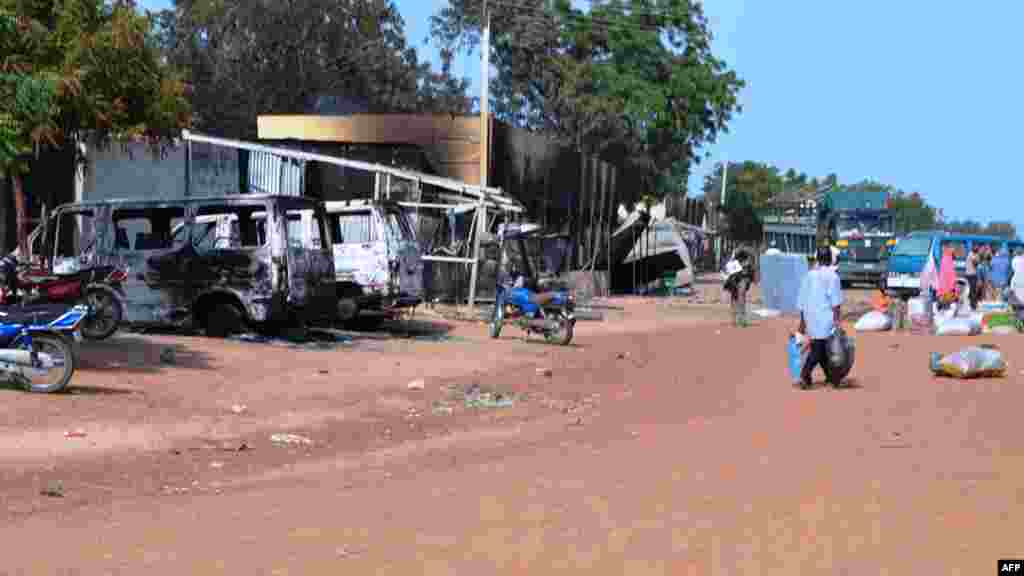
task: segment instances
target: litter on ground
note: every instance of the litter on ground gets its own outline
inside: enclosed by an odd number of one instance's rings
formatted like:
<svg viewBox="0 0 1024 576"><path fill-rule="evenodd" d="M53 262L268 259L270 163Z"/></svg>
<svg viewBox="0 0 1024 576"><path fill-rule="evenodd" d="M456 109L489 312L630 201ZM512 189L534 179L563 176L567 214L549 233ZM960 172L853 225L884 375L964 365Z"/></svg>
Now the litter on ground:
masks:
<svg viewBox="0 0 1024 576"><path fill-rule="evenodd" d="M274 444L289 445L312 445L313 441L308 438L294 434L284 433L272 434L270 439Z"/></svg>
<svg viewBox="0 0 1024 576"><path fill-rule="evenodd" d="M933 373L940 376L946 376L965 379L983 377L1000 377L1006 374L1007 364L1001 352L997 348L986 346L971 346L954 353L945 355L935 352L931 354L930 367Z"/></svg>

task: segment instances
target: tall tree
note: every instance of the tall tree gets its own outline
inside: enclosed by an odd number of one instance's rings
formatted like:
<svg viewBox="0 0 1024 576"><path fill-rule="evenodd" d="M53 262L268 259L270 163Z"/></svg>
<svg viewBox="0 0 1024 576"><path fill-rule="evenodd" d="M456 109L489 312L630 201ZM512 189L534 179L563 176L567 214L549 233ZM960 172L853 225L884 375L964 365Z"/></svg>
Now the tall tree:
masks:
<svg viewBox="0 0 1024 576"><path fill-rule="evenodd" d="M419 62L415 49L407 45L402 18L392 0L341 2L334 0L277 1L265 0L175 0L174 10L161 13L161 42L174 62L190 70L197 127L206 131L242 137L255 137L257 114L308 112L319 97L340 97L356 103L370 112L409 112L425 110L439 112L466 113L473 103L466 95L467 81L453 79L448 68L434 74L428 62Z"/></svg>
<svg viewBox="0 0 1024 576"><path fill-rule="evenodd" d="M728 194L724 203L718 208L724 216L723 234L729 239L737 242L759 244L763 237L763 225L747 192L741 190L732 194Z"/></svg>
<svg viewBox="0 0 1024 576"><path fill-rule="evenodd" d="M751 161L746 161L738 163L730 163L727 170L726 199L738 192L745 194L755 209L761 208L767 205L769 201L785 189L786 181L780 174L778 169L770 164ZM716 205L721 204L722 180L722 164L718 163L712 172L705 176L703 190L705 199Z"/></svg>
<svg viewBox="0 0 1024 576"><path fill-rule="evenodd" d="M890 203L894 213L897 234L905 234L917 230L935 230L938 226L938 214L936 209L927 203L921 195L915 192L908 194L897 189L891 195Z"/></svg>
<svg viewBox="0 0 1024 576"><path fill-rule="evenodd" d="M61 150L68 161L60 167L46 167L66 172L67 191L72 189L75 165L82 160L77 144L89 139L102 146L117 138L142 138L156 146L177 136L190 119L183 81L162 61L152 32L152 21L138 12L132 0L0 0L0 41L4 79L0 91L0 122L7 127L0 131L0 167L15 174L19 242L24 240L27 224L27 207L21 191L20 177L29 167L30 152L45 148Z"/></svg>
<svg viewBox="0 0 1024 576"><path fill-rule="evenodd" d="M589 10L576 9L569 0L486 0L491 17L492 48L490 58L498 73L492 84L491 108L499 119L516 126L546 133L581 152L619 158L652 174L651 187L662 194L678 189L678 179L700 160L700 151L725 131L733 114L741 110L736 96L745 83L710 51L711 32L698 0L612 0L591 3ZM449 56L478 44L481 27L482 0L453 0L432 18L432 34Z"/></svg>

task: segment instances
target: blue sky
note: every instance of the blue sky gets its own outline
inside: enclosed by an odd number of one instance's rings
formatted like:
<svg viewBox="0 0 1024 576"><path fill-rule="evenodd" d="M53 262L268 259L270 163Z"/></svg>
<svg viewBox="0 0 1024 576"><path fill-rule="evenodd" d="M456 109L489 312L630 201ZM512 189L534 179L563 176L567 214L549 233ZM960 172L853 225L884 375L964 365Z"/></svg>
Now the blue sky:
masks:
<svg viewBox="0 0 1024 576"><path fill-rule="evenodd" d="M730 124L730 132L707 150L712 155L695 168L690 183L690 195L698 194L703 177L717 160L758 160L820 176L835 171L844 183L871 178L922 194L950 218L979 220L1010 219L1024 232L1024 198L1008 170L1024 157L1018 138L1024 131L1024 117L1012 111L1013 102L1021 102L1024 80L1018 72L1018 59L1024 52L1024 37L1018 27L1024 20L1024 3L981 0L976 5L868 0L857 2L714 0L704 4L715 34L714 50L749 83L740 98L746 110ZM429 16L447 0L396 0L406 24L409 41L437 65L437 51L424 40L429 31ZM470 77L475 95L479 93L480 61L477 53L460 56L454 72ZM170 0L142 0L139 4L151 8L167 7Z"/></svg>

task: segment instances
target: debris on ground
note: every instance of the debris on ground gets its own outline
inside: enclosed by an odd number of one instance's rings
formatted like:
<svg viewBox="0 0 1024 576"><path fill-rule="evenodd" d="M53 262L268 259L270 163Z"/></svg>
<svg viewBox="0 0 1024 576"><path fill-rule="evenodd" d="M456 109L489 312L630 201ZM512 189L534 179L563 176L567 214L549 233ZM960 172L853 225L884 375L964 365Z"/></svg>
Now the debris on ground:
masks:
<svg viewBox="0 0 1024 576"><path fill-rule="evenodd" d="M87 436L87 434L84 430L79 428L71 431L67 431L63 434L65 438L83 438Z"/></svg>
<svg viewBox="0 0 1024 576"><path fill-rule="evenodd" d="M435 415L450 415L454 413L454 408L446 403L441 401L435 401L432 408L432 413Z"/></svg>
<svg viewBox="0 0 1024 576"><path fill-rule="evenodd" d="M231 411L236 414L241 414L247 411L247 406L239 404L236 404L231 407Z"/></svg>
<svg viewBox="0 0 1024 576"><path fill-rule="evenodd" d="M312 445L313 443L311 439L295 434L283 433L272 434L270 438L271 442L281 445Z"/></svg>
<svg viewBox="0 0 1024 576"><path fill-rule="evenodd" d="M251 448L246 442L242 441L236 443L228 442L221 444L221 450L229 452L240 452L245 451L251 449Z"/></svg>
<svg viewBox="0 0 1024 576"><path fill-rule="evenodd" d="M160 363L165 364L172 365L176 363L176 350L172 347L163 347L160 352Z"/></svg>
<svg viewBox="0 0 1024 576"><path fill-rule="evenodd" d="M222 468L224 467L224 463L219 461L215 461L210 463L210 467L216 469Z"/></svg>
<svg viewBox="0 0 1024 576"><path fill-rule="evenodd" d="M548 377L552 377L553 373L552 369L539 367L536 370L537 375Z"/></svg>
<svg viewBox="0 0 1024 576"><path fill-rule="evenodd" d="M989 346L971 346L951 354L945 355L935 352L931 353L930 368L935 375L965 379L985 377L1001 377L1006 374L1007 364L1001 352L996 348Z"/></svg>
<svg viewBox="0 0 1024 576"><path fill-rule="evenodd" d="M425 381L422 379L417 379L412 381L407 384L407 389L412 390L425 390Z"/></svg>
<svg viewBox="0 0 1024 576"><path fill-rule="evenodd" d="M774 309L761 308L753 311L753 314L761 318L765 319L776 318L781 316L781 311Z"/></svg>
<svg viewBox="0 0 1024 576"><path fill-rule="evenodd" d="M40 494L49 497L60 498L64 497L64 489L62 483L58 480L50 483L47 488L41 490Z"/></svg>
<svg viewBox="0 0 1024 576"><path fill-rule="evenodd" d="M514 406L514 399L513 395L495 391L485 390L474 384L466 393L464 397L464 404L467 409L501 408Z"/></svg>

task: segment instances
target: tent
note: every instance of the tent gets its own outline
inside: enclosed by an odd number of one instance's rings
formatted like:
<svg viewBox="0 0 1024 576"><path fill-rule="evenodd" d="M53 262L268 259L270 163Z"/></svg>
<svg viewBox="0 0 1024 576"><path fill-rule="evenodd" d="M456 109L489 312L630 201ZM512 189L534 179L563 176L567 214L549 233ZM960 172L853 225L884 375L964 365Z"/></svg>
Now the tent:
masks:
<svg viewBox="0 0 1024 576"><path fill-rule="evenodd" d="M629 252L617 267L615 275L615 288L620 290L635 291L637 287L646 285L655 280L663 278L667 273L676 272L676 286L684 286L692 283L694 271L692 255L696 252L698 256L702 252L705 232L698 227L681 222L673 218L665 218L652 221L643 234L638 235Z"/></svg>

